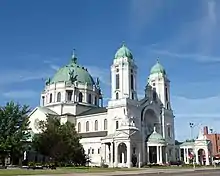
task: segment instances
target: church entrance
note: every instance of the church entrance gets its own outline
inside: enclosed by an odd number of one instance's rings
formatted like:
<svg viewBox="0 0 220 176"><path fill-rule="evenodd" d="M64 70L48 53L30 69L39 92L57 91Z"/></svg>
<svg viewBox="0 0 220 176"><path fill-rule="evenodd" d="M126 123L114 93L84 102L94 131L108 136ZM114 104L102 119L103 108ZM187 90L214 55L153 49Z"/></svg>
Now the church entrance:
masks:
<svg viewBox="0 0 220 176"><path fill-rule="evenodd" d="M200 165L206 165L205 151L204 149L199 149L198 152L198 160Z"/></svg>
<svg viewBox="0 0 220 176"><path fill-rule="evenodd" d="M157 163L157 154L158 156L157 151L157 147L155 146L149 146L149 163Z"/></svg>
<svg viewBox="0 0 220 176"><path fill-rule="evenodd" d="M125 143L120 143L118 147L118 151L119 161L118 159L119 163L123 164L127 163L127 147Z"/></svg>

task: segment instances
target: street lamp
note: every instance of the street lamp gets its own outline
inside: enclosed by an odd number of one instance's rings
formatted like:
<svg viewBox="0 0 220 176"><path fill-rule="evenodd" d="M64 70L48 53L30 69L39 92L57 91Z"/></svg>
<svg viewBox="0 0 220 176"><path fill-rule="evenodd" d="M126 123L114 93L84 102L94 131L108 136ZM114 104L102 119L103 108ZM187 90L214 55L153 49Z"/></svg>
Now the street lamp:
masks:
<svg viewBox="0 0 220 176"><path fill-rule="evenodd" d="M193 129L195 126L196 125L192 122L189 123L190 129L190 133L191 137L189 138L193 139Z"/></svg>

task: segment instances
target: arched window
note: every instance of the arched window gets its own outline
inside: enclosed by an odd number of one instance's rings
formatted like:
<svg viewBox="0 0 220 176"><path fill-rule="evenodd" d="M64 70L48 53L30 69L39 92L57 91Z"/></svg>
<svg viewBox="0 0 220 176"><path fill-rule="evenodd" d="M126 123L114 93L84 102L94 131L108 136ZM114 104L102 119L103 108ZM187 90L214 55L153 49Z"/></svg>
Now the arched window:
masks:
<svg viewBox="0 0 220 176"><path fill-rule="evenodd" d="M61 94L62 93L58 92L57 97L57 102L61 102Z"/></svg>
<svg viewBox="0 0 220 176"><path fill-rule="evenodd" d="M119 124L117 120L116 122L116 129L120 128L119 127Z"/></svg>
<svg viewBox="0 0 220 176"><path fill-rule="evenodd" d="M132 99L134 99L134 93L132 91Z"/></svg>
<svg viewBox="0 0 220 176"><path fill-rule="evenodd" d="M168 133L168 137L172 138L171 137L171 127L169 126L167 127Z"/></svg>
<svg viewBox="0 0 220 176"><path fill-rule="evenodd" d="M45 102L45 98L46 97L42 96L42 106L44 106Z"/></svg>
<svg viewBox="0 0 220 176"><path fill-rule="evenodd" d="M119 95L117 91L116 95L116 99L119 99Z"/></svg>
<svg viewBox="0 0 220 176"><path fill-rule="evenodd" d="M166 86L165 91L165 97L166 101L170 101L168 99L168 90Z"/></svg>
<svg viewBox="0 0 220 176"><path fill-rule="evenodd" d="M107 119L104 119L104 130L107 130Z"/></svg>
<svg viewBox="0 0 220 176"><path fill-rule="evenodd" d="M79 92L79 102L82 102L83 100L83 96L82 92Z"/></svg>
<svg viewBox="0 0 220 176"><path fill-rule="evenodd" d="M95 95L95 99L94 102L95 100L94 104L97 105L98 104L97 101L97 97Z"/></svg>
<svg viewBox="0 0 220 176"><path fill-rule="evenodd" d="M51 92L49 99L49 103L52 103L52 94Z"/></svg>
<svg viewBox="0 0 220 176"><path fill-rule="evenodd" d="M92 102L92 97L90 93L88 96L88 103L91 104Z"/></svg>
<svg viewBox="0 0 220 176"><path fill-rule="evenodd" d="M156 101L157 99L157 95L156 90L157 89L153 88L153 101Z"/></svg>
<svg viewBox="0 0 220 176"><path fill-rule="evenodd" d="M89 121L87 121L86 124L86 130L88 133L89 129Z"/></svg>
<svg viewBox="0 0 220 176"><path fill-rule="evenodd" d="M81 132L81 123L79 121L78 126L78 132Z"/></svg>
<svg viewBox="0 0 220 176"><path fill-rule="evenodd" d="M119 89L120 85L119 80L119 74L116 74L116 89Z"/></svg>
<svg viewBox="0 0 220 176"><path fill-rule="evenodd" d="M95 131L99 130L98 129L98 120L95 120Z"/></svg>

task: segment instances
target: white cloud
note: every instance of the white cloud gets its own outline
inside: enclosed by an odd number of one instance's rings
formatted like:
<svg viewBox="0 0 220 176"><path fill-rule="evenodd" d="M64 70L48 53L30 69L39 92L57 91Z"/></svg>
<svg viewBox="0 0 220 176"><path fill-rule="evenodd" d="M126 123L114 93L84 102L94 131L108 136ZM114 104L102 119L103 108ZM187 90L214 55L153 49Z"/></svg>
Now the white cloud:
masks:
<svg viewBox="0 0 220 176"><path fill-rule="evenodd" d="M208 16L211 21L211 22L215 24L216 22L216 4L215 0L209 0L208 3Z"/></svg>
<svg viewBox="0 0 220 176"><path fill-rule="evenodd" d="M209 97L200 99L191 99L183 97L173 96L172 99L173 104L175 112L180 116L184 117L188 116L195 117L207 117L209 116L216 117L216 116L220 117L220 112L219 108L220 96Z"/></svg>
<svg viewBox="0 0 220 176"><path fill-rule="evenodd" d="M219 62L220 60L220 56L218 57L213 56L209 55L205 55L193 53L183 53L171 52L167 50L162 50L152 49L151 52L153 52L153 53L165 56L178 58L187 59L193 59L199 62Z"/></svg>
<svg viewBox="0 0 220 176"><path fill-rule="evenodd" d="M3 72L0 71L0 85L5 85L15 83L28 81L33 80L37 80L44 79L50 76L53 74L53 70L49 69L44 69L46 70L6 70Z"/></svg>
<svg viewBox="0 0 220 176"><path fill-rule="evenodd" d="M163 7L164 2L160 0L131 0L130 3L130 10L129 8L130 14L130 24L132 32L132 35L140 35L140 33L142 33L145 28L146 30L146 26L156 18L161 7Z"/></svg>
<svg viewBox="0 0 220 176"><path fill-rule="evenodd" d="M160 52L161 54L173 56L181 58L190 58L194 59L198 61L207 62L220 61L219 57L215 55L219 50L217 47L220 43L218 39L220 39L220 33L219 35L220 26L219 21L220 13L216 9L220 9L220 4L213 0L200 0L196 7L197 9L195 15L191 16L192 21L184 23L180 26L175 26L176 30L169 38L164 44L163 42L157 52ZM190 53L185 53L187 52L191 49Z"/></svg>
<svg viewBox="0 0 220 176"><path fill-rule="evenodd" d="M31 90L16 90L18 91L14 91L4 92L2 95L7 98L12 99L30 99L37 98L35 97L39 95L39 94L38 92Z"/></svg>

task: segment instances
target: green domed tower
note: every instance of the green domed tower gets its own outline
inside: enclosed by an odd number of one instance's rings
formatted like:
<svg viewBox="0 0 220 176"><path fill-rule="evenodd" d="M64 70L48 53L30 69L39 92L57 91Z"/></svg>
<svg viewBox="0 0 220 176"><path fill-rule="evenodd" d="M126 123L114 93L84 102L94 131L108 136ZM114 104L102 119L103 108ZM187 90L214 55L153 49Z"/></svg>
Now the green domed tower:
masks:
<svg viewBox="0 0 220 176"><path fill-rule="evenodd" d="M164 104L163 105L166 109L171 110L170 97L170 82L168 78L167 73L165 69L159 61L159 59L157 59L157 61L155 65L151 68L149 77L148 78L148 84L146 88L146 95L150 96L152 93L152 97L153 101L159 102L160 104Z"/></svg>
<svg viewBox="0 0 220 176"><path fill-rule="evenodd" d="M117 100L125 98L128 98L133 100L137 100L137 78L136 80L137 74L137 67L134 61L134 59L133 55L124 42L121 46L116 52L114 57L113 64L111 67L111 72L112 82L111 87L112 85L112 99Z"/></svg>

